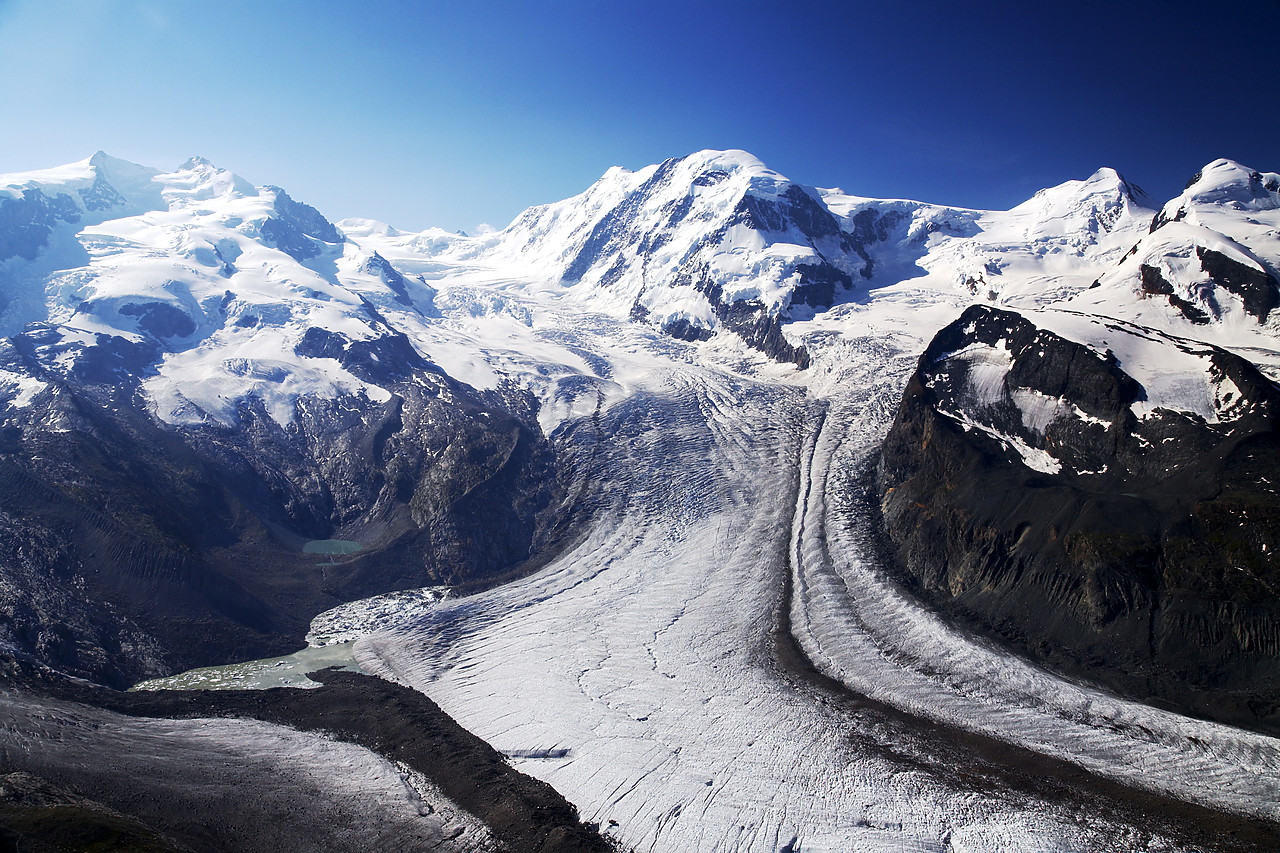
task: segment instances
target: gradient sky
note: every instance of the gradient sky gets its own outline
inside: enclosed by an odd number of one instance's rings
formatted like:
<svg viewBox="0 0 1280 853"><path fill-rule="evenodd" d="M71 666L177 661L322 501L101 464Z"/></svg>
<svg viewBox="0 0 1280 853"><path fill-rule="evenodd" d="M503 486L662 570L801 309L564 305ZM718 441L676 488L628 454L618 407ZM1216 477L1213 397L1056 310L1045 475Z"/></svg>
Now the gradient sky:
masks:
<svg viewBox="0 0 1280 853"><path fill-rule="evenodd" d="M97 151L167 169L198 153L258 184L278 184L333 219L368 215L405 229L501 227L525 207L578 194L613 164L633 169L705 148L744 148L793 180L874 197L903 197L970 207L1008 208L1043 188L1111 166L1164 201L1206 162L1224 155L1264 170L1280 170L1280 0L1127 3L787 2L366 2L70 0L0 0L0 172L42 168L82 159Z"/></svg>

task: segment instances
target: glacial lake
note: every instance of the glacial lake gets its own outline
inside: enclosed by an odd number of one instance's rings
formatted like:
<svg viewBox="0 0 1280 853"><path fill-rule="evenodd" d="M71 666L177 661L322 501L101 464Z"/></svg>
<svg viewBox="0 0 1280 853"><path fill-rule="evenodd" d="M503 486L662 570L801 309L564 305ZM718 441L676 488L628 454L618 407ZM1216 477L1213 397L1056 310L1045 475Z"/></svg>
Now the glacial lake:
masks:
<svg viewBox="0 0 1280 853"><path fill-rule="evenodd" d="M359 551L363 548L359 542L348 540L331 539L327 540L312 540L305 543L302 549L303 553L310 554L335 555L348 555Z"/></svg>

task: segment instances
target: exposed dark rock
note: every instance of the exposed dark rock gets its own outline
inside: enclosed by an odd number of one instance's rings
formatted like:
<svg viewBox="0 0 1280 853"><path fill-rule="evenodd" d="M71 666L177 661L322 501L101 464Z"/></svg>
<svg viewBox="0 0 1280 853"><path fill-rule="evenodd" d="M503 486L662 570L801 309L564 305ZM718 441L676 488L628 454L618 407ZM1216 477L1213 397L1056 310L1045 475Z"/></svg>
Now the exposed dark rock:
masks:
<svg viewBox="0 0 1280 853"><path fill-rule="evenodd" d="M816 309L830 308L836 300L837 293L851 290L854 283L848 274L830 265L799 264L797 270L802 278L800 282L792 291L792 305L801 304L810 306Z"/></svg>
<svg viewBox="0 0 1280 853"><path fill-rule="evenodd" d="M312 206L293 200L284 190L274 187L266 187L275 193L275 215L264 221L261 227L261 234L279 249L300 262L318 256L322 249L315 241L333 244L342 243L342 234Z"/></svg>
<svg viewBox="0 0 1280 853"><path fill-rule="evenodd" d="M1210 323L1210 315L1206 312L1187 300L1175 295L1171 294L1168 297L1171 304L1179 310L1187 320L1198 325L1204 325Z"/></svg>
<svg viewBox="0 0 1280 853"><path fill-rule="evenodd" d="M723 298L721 286L706 278L704 270L699 272L704 276L697 281L696 287L706 294L717 317L725 328L741 337L747 344L777 361L794 363L802 369L807 368L810 360L807 351L790 343L782 333L782 316L771 313L766 305L757 300L739 300L726 302Z"/></svg>
<svg viewBox="0 0 1280 853"><path fill-rule="evenodd" d="M1186 212L1185 207L1179 207L1172 217L1168 216L1163 209L1154 216L1151 224L1148 229L1149 233L1153 233L1170 222L1177 222L1185 218Z"/></svg>
<svg viewBox="0 0 1280 853"><path fill-rule="evenodd" d="M16 257L33 261L47 242L53 227L59 222L78 223L82 215L71 196L62 192L51 198L38 188L24 189L20 198L0 197L0 262Z"/></svg>
<svg viewBox="0 0 1280 853"><path fill-rule="evenodd" d="M1280 286L1274 277L1262 269L1240 263L1218 252L1197 246L1197 254L1203 270L1208 273L1215 283L1242 298L1246 312L1254 316L1261 322L1265 322L1273 309L1280 305Z"/></svg>
<svg viewBox="0 0 1280 853"><path fill-rule="evenodd" d="M312 615L339 602L397 589L447 582L479 584L510 573L555 542L559 488L552 450L532 422L527 403L514 415L498 402L450 379L421 358L402 335L390 334L360 342L314 327L299 347L299 355L336 358L354 375L393 390L384 403L357 396L300 400L294 421L282 428L253 397L240 404L237 424L177 428L158 422L139 401L138 387L160 355L159 349L106 336L79 353L69 374L50 373L42 364L59 353L57 335L22 335L0 353L6 370L33 375L50 385L29 407L8 409L0 447L0 580L25 590L0 607L0 640L55 668L118 686L164 672L285 652L296 647ZM365 548L330 565L300 551L305 540L355 538Z"/></svg>
<svg viewBox="0 0 1280 853"><path fill-rule="evenodd" d="M899 211L891 211L881 214L869 208L858 212L853 218L854 228L850 247L866 264L858 271L864 279L870 279L875 269L875 262L868 250L871 245L888 240L890 231L906 219L907 215ZM951 223L945 223L948 228Z"/></svg>
<svg viewBox="0 0 1280 853"><path fill-rule="evenodd" d="M785 233L795 227L811 239L840 236L842 232L838 221L826 207L798 184L789 184L779 200L768 199L751 194L744 195L730 220L730 224L745 224L757 231Z"/></svg>
<svg viewBox="0 0 1280 853"><path fill-rule="evenodd" d="M134 387L140 378L153 374L155 366L162 357L162 349L158 343L149 341L131 341L122 337L100 333L96 337L96 345L86 348L74 364L72 375L76 380L90 384L105 385L115 384L125 387ZM17 345L25 350L30 350L29 339L25 335L17 339Z"/></svg>
<svg viewBox="0 0 1280 853"><path fill-rule="evenodd" d="M403 334L392 333L366 340L349 340L342 335L319 327L310 327L295 348L296 354L306 357L336 359L352 374L370 383L382 385L409 377L416 371L430 369L438 374L439 370L425 361Z"/></svg>
<svg viewBox="0 0 1280 853"><path fill-rule="evenodd" d="M112 186L105 179L95 168L95 180L90 187L79 189L79 194L86 210L96 212L107 210L127 203L126 199Z"/></svg>
<svg viewBox="0 0 1280 853"><path fill-rule="evenodd" d="M1141 285L1143 292L1149 295L1167 295L1175 293L1173 287L1162 275L1158 268L1143 264L1140 268Z"/></svg>
<svg viewBox="0 0 1280 853"><path fill-rule="evenodd" d="M240 251L234 242L229 240L220 245L214 247L215 256L221 264L219 274L228 279L238 271L233 261L239 257ZM223 308L224 312L228 301L224 300Z"/></svg>
<svg viewBox="0 0 1280 853"><path fill-rule="evenodd" d="M1214 351L1211 371L1235 385L1219 425L1167 410L1138 421L1128 406L1143 390L1109 359L1034 326L1015 314L976 305L938 335L922 357L882 450L878 477L884 521L906 582L947 614L1071 675L1098 681L1129 696L1231 723L1280 732L1280 491L1280 440L1275 431L1280 393L1252 364L1226 351ZM963 360L949 354L998 342L1008 349L1012 365L995 399L981 399ZM1061 398L1090 416L1058 418L1039 430L1027 427L1011 393L1019 388ZM1029 469L1009 441L1051 454L1062 466L1055 474ZM958 414L984 428L964 428Z"/></svg>
<svg viewBox="0 0 1280 853"><path fill-rule="evenodd" d="M380 276L383 281L392 291L395 295L396 301L405 306L413 308L424 316L440 316L433 303L429 303L424 307L419 307L410 295L407 282L401 273L388 261L376 252L362 264L360 271L367 274L375 274Z"/></svg>
<svg viewBox="0 0 1280 853"><path fill-rule="evenodd" d="M709 340L713 335L713 330L691 324L687 319L681 318L663 325L662 331L672 337L682 340L691 342Z"/></svg>
<svg viewBox="0 0 1280 853"><path fill-rule="evenodd" d="M283 189L269 186L265 188L275 193L274 207L280 218L289 222L301 233L328 243L341 243L343 238L338 229L313 207L304 203L293 200Z"/></svg>
<svg viewBox="0 0 1280 853"><path fill-rule="evenodd" d="M680 162L680 158L672 158L663 162L649 179L635 192L629 194L616 206L598 221L562 275L566 281L578 281L603 256L618 252L635 238L633 232L644 202L655 192L670 181L671 175Z"/></svg>
<svg viewBox="0 0 1280 853"><path fill-rule="evenodd" d="M189 849L176 845L140 822L93 801L53 786L44 780L25 772L11 772L0 775L0 850L15 853L61 853L65 851L129 851L133 853L178 853Z"/></svg>
<svg viewBox="0 0 1280 853"><path fill-rule="evenodd" d="M1149 295L1165 295L1172 306L1176 308L1191 322L1200 325L1207 324L1210 319L1210 315L1190 301L1176 295L1172 284L1165 279L1158 268L1143 264L1140 268L1140 279L1143 292Z"/></svg>
<svg viewBox="0 0 1280 853"><path fill-rule="evenodd" d="M196 326L194 322L184 311L170 304L158 302L148 303L128 303L120 306L118 310L121 315L138 317L138 324L140 328L155 338L164 339L187 337L195 332Z"/></svg>
<svg viewBox="0 0 1280 853"><path fill-rule="evenodd" d="M740 336L748 344L777 361L795 363L801 370L809 366L809 356L803 346L797 346L787 341L782 332L782 321L780 317L771 315L763 304L756 300L740 300L714 305L716 314L726 328Z"/></svg>

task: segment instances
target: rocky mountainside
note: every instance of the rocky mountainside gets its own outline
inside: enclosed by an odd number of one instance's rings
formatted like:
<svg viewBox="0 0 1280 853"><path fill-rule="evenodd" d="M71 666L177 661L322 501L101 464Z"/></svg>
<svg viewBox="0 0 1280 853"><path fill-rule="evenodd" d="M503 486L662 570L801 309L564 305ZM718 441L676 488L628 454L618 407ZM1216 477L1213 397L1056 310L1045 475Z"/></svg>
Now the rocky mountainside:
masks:
<svg viewBox="0 0 1280 853"><path fill-rule="evenodd" d="M6 340L0 343L0 398L5 402L0 447L1 550L0 641L58 669L120 686L157 673L293 649L314 613L343 601L396 588L483 580L509 571L545 545L559 503L555 463L525 395L465 387L422 356L380 310L383 305L424 319L432 314L430 288L402 277L385 259L352 246L320 213L276 188L257 188L199 158L163 175L99 155L65 169L10 178L9 196L1 201ZM305 543L333 539L359 543L360 551L337 559L304 552Z"/></svg>
<svg viewBox="0 0 1280 853"><path fill-rule="evenodd" d="M879 479L885 521L907 575L930 599L957 617L994 632L1033 657L1140 698L1235 722L1277 726L1280 679L1280 470L1275 363L1249 361L1275 340L1280 211L1277 179L1219 160L1194 177L1184 194L1164 207L1133 247L1091 286L1056 306L1022 314L976 305L937 335L921 357L881 456Z"/></svg>
<svg viewBox="0 0 1280 853"><path fill-rule="evenodd" d="M938 335L923 356L882 453L880 475L885 520L905 570L925 594L953 614L995 631L1020 649L1059 668L1138 697L1237 722L1277 718L1273 698L1280 683L1280 536L1280 450L1276 430L1280 391L1249 362L1222 349L1167 340L1165 346L1203 367L1206 416L1155 405L1114 356L1037 326L1016 313L976 305ZM1110 333L1114 338L1142 332L1117 326Z"/></svg>
<svg viewBox="0 0 1280 853"><path fill-rule="evenodd" d="M742 152L703 152L636 171L612 170L581 196L529 210L503 231L474 237L329 218L275 186L255 186L198 157L169 172L97 156L57 169L0 178L0 764L45 781L95 815L117 812L145 831L311 850L325 828L344 838L436 838L461 819L449 801L489 806L481 822L536 832L550 850L606 840L633 849L1269 849L1280 835L1280 743L1277 731L1276 421L1280 315L1275 309L1280 207L1275 176L1219 160L1164 206L1109 169L1047 189L1009 211L974 211L796 185ZM105 689L176 670L294 650L327 609L309 642L350 641L291 661L340 660L394 680L327 673L323 689L148 697ZM458 765L459 739L421 750L450 718L489 743ZM567 802L511 778L514 768L547 781ZM246 684L238 666L187 683ZM267 811L281 832L260 832Z"/></svg>

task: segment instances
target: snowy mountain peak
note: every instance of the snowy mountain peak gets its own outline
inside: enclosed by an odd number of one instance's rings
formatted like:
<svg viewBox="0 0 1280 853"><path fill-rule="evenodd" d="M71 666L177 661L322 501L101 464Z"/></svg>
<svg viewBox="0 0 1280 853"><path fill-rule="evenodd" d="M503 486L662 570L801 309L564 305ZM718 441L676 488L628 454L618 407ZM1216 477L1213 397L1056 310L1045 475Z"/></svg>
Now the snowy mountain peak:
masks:
<svg viewBox="0 0 1280 853"><path fill-rule="evenodd" d="M641 321L686 340L705 340L725 328L780 359L802 361L804 356L783 338L779 325L795 306L826 307L873 273L874 262L866 247L889 236L875 213L847 224L827 207L820 193L789 181L746 152L706 150L630 172L612 168L580 196L525 211L504 231L472 240L423 234L417 248L460 259L482 258L494 264L518 264L537 277L577 291L599 308L621 317Z"/></svg>
<svg viewBox="0 0 1280 853"><path fill-rule="evenodd" d="M678 164L683 169L694 175L700 175L710 173L722 173L730 175L742 175L763 185L778 183L787 183L787 179L767 166L760 160L748 152L736 149L722 150L707 149L670 161Z"/></svg>
<svg viewBox="0 0 1280 853"><path fill-rule="evenodd" d="M213 163L203 156L198 155L194 155L178 167L177 171L181 171L192 170L202 168L217 168Z"/></svg>
<svg viewBox="0 0 1280 853"><path fill-rule="evenodd" d="M195 156L183 163L175 171L157 176L157 180L164 185L163 196L170 205L181 205L235 196L254 197L258 194L257 189L243 178L227 170L219 168L203 157Z"/></svg>
<svg viewBox="0 0 1280 853"><path fill-rule="evenodd" d="M1192 177L1183 193L1166 203L1117 266L1100 277L1093 289L1074 300L1078 306L1114 316L1130 316L1146 324L1187 333L1190 326L1210 326L1232 336L1223 345L1239 344L1241 335L1266 334L1274 308L1280 307L1280 284L1276 275L1280 247L1280 175L1262 173L1231 160L1219 158Z"/></svg>
<svg viewBox="0 0 1280 853"><path fill-rule="evenodd" d="M1130 184L1114 169L1102 168L1085 180L1073 180L1039 191L1032 198L1010 210L1007 216L1020 222L1024 239L1033 241L1060 237L1071 234L1094 235L1112 231L1125 216L1139 215L1150 218L1150 199L1140 190Z"/></svg>
<svg viewBox="0 0 1280 853"><path fill-rule="evenodd" d="M1219 159L1210 163L1192 177L1183 193L1166 205L1165 210L1172 217L1177 216L1177 210L1183 210L1200 205L1230 205L1239 210L1273 210L1280 207L1280 175L1273 173L1261 173L1230 159Z"/></svg>
<svg viewBox="0 0 1280 853"><path fill-rule="evenodd" d="M92 214L110 210L114 216L124 212L134 213L162 207L159 191L153 180L161 171L116 158L100 150L89 158L55 168L0 176L0 193L16 198L28 191L37 191L45 197L55 200L64 195L68 198L63 204L71 204L94 219Z"/></svg>
<svg viewBox="0 0 1280 853"><path fill-rule="evenodd" d="M1156 201L1140 187L1128 181L1121 173L1110 167L1103 167L1085 181L1086 186L1092 186L1112 188L1123 197L1127 198L1131 205L1145 209L1153 208Z"/></svg>
<svg viewBox="0 0 1280 853"><path fill-rule="evenodd" d="M100 150L88 160L95 174L95 185L106 184L127 201L128 206L137 211L160 209L164 206L160 186L155 179L161 171L111 156Z"/></svg>

